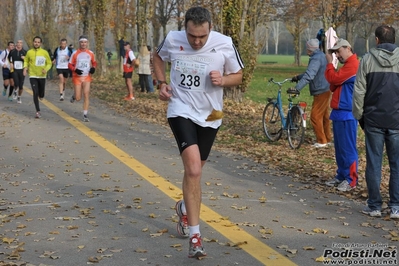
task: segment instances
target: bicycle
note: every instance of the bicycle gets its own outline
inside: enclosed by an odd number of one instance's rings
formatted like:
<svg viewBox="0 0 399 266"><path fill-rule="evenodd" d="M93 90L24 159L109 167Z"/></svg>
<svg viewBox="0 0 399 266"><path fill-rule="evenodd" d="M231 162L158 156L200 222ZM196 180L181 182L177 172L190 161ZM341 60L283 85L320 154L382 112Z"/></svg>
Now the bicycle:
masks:
<svg viewBox="0 0 399 266"><path fill-rule="evenodd" d="M283 131L287 132L288 141L291 148L294 149L299 149L304 140L306 125L306 115L305 110L307 105L306 102L301 102L293 103L293 99L299 96L299 91L293 91L288 89L287 92L289 96L288 101L288 109L286 117L284 114L281 92L283 84L289 81L291 82L291 79L286 79L277 83L272 77L269 81L269 83L277 84L279 87L277 98L267 98L267 103L264 109L262 118L263 128L267 138L271 141L276 141L281 138Z"/></svg>

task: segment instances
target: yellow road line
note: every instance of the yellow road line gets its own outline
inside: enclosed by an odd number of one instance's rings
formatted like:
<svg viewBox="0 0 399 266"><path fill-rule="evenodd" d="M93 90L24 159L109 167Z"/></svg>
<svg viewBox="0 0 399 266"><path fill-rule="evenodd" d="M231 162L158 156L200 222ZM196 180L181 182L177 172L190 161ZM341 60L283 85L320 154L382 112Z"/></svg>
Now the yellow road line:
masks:
<svg viewBox="0 0 399 266"><path fill-rule="evenodd" d="M210 226L223 235L233 243L242 243L240 246L242 249L265 265L282 266L292 266L297 265L290 260L254 237L241 228L228 221L224 220L222 216L202 203L201 208L201 219ZM42 103L87 136L138 174L154 186L171 198L180 200L182 193L181 189L177 187L125 152L100 135L83 124L83 123L72 117L48 101L43 99ZM33 92L26 90L31 94Z"/></svg>

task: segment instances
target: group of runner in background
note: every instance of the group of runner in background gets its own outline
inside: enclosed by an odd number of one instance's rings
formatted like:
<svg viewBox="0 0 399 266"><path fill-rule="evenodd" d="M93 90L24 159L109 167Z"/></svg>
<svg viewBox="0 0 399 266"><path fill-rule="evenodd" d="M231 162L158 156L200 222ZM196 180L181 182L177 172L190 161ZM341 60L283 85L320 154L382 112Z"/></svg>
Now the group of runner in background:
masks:
<svg viewBox="0 0 399 266"><path fill-rule="evenodd" d="M45 95L45 89L46 79L51 71L54 63L59 79L59 83L60 101L64 101L67 78L71 77L74 91L69 102L79 101L83 97L83 122L89 122L88 114L90 86L97 63L93 52L88 49L88 38L83 35L79 37L79 46L76 51L71 43L67 48L67 39L64 38L60 40L60 44L53 53L42 48L42 39L39 35L33 38L33 47L27 51L23 49L23 40L18 40L15 46L13 41L8 42L7 47L0 55L0 67L2 68L3 82L3 89L2 96L8 96L9 101L17 100L18 105L22 103L21 97L22 95L25 76L28 74L33 94L33 99L35 107L35 118L41 117L39 100L43 99Z"/></svg>

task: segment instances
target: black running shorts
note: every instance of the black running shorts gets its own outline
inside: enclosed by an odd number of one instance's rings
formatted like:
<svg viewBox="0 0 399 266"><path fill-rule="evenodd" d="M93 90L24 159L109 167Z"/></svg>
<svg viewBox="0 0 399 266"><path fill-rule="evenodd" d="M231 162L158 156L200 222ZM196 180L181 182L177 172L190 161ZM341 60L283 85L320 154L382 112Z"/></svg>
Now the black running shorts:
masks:
<svg viewBox="0 0 399 266"><path fill-rule="evenodd" d="M132 78L132 76L133 72L123 72L123 78Z"/></svg>
<svg viewBox="0 0 399 266"><path fill-rule="evenodd" d="M202 127L196 124L189 119L181 117L176 117L167 119L174 135L181 155L184 149L192 145L198 145L200 153L201 160L203 161L207 160L219 128L215 129L210 127Z"/></svg>
<svg viewBox="0 0 399 266"><path fill-rule="evenodd" d="M58 75L62 74L64 78L68 78L70 76L71 72L69 69L57 69L57 75Z"/></svg>

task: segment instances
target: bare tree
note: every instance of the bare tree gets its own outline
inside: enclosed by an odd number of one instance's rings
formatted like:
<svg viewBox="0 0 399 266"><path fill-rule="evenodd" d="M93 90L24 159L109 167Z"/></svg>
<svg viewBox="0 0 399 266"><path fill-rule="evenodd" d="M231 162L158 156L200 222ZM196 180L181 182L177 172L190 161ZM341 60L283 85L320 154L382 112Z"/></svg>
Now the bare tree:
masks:
<svg viewBox="0 0 399 266"><path fill-rule="evenodd" d="M169 22L174 15L176 10L176 4L177 4L176 0L157 0L156 3L156 8L155 13L154 15L156 20L158 20L162 29L162 33L163 37L165 37L167 33L166 27Z"/></svg>
<svg viewBox="0 0 399 266"><path fill-rule="evenodd" d="M76 10L79 17L78 21L79 21L82 27L82 32L83 34L88 36L89 35L89 31L91 18L91 9L93 5L96 0L74 0Z"/></svg>
<svg viewBox="0 0 399 266"><path fill-rule="evenodd" d="M2 0L2 2L0 10L0 25L2 25L2 27L0 27L0 32L1 40L0 44L2 48L7 46L8 41L13 41L15 36L13 35L16 33L17 27L17 1L13 0Z"/></svg>
<svg viewBox="0 0 399 266"><path fill-rule="evenodd" d="M301 61L301 53L302 49L301 40L301 35L304 30L309 26L307 22L312 11L310 3L305 0L293 0L291 1L282 1L281 6L284 11L283 16L286 26L287 30L290 32L293 37L295 55L294 56L294 64L300 67Z"/></svg>
<svg viewBox="0 0 399 266"><path fill-rule="evenodd" d="M154 1L140 0L138 2L139 4L137 8L137 36L139 47L148 43L148 32L149 28L148 25L150 20L153 16L155 7L154 5Z"/></svg>
<svg viewBox="0 0 399 266"><path fill-rule="evenodd" d="M261 23L263 24L258 24L256 30L256 35L255 39L258 46L259 47L258 52L258 53L262 53L269 54L269 47L268 42L270 34L270 28L268 25Z"/></svg>
<svg viewBox="0 0 399 266"><path fill-rule="evenodd" d="M107 0L96 0L93 10L94 17L93 15L94 32L95 42L96 60L98 64L97 67L100 71L100 77L102 77L106 71L105 56L104 46L105 26L106 22L105 19Z"/></svg>
<svg viewBox="0 0 399 266"><path fill-rule="evenodd" d="M273 39L275 47L275 52L276 56L278 54L279 38L283 31L282 32L282 27L284 27L282 22L278 21L273 21L270 23L271 35L271 36Z"/></svg>
<svg viewBox="0 0 399 266"><path fill-rule="evenodd" d="M25 2L23 4L21 3L23 7L22 12L24 19L25 17L23 32L24 39L28 46L32 45L32 40L34 36L38 36L42 37L43 41L43 48L49 49L58 43L55 24L50 12L46 12L46 10L56 10L56 2L49 0L42 1L40 0L22 0Z"/></svg>

